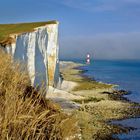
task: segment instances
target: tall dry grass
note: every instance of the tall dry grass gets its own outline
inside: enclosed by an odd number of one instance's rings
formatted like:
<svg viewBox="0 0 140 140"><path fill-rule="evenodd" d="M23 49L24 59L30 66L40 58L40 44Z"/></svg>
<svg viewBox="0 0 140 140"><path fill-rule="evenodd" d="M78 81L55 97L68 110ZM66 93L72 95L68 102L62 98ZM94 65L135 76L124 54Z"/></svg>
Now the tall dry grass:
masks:
<svg viewBox="0 0 140 140"><path fill-rule="evenodd" d="M61 108L57 105L48 100L43 99L40 95L42 94L43 90L37 92L34 88L30 86L30 80L26 71L21 70L21 66L11 61L11 57L0 50L0 140L23 140L21 139L28 140L52 140L75 139L79 139L77 138L76 137L77 129L77 125L76 120L74 116L69 116L61 112Z"/></svg>

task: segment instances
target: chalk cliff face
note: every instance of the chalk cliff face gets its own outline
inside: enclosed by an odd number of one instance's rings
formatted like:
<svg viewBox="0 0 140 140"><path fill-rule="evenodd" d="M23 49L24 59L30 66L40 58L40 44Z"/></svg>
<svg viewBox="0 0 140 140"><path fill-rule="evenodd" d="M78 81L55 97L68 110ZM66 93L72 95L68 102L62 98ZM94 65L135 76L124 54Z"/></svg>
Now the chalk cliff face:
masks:
<svg viewBox="0 0 140 140"><path fill-rule="evenodd" d="M50 24L43 26L35 28L35 30L31 32L24 33L11 35L11 37L15 39L14 43L10 44L3 48L8 53L12 55L14 59L19 60L26 64L28 70L32 85L35 86L39 86L43 83L47 87L52 86L57 87L60 82L59 69L58 48L59 50L58 39L58 23L54 24Z"/></svg>

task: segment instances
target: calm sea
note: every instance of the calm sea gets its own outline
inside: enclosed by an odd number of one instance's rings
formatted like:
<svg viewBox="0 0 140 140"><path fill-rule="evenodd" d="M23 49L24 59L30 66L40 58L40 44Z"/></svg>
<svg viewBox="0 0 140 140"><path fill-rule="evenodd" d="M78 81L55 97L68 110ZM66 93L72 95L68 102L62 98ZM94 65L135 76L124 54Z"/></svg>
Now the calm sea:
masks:
<svg viewBox="0 0 140 140"><path fill-rule="evenodd" d="M95 80L119 85L120 90L121 89L124 89L132 92L132 94L128 96L127 97L131 100L140 103L140 59L139 61L137 60L133 61L131 60L127 61L125 60L118 61L100 60L95 60L90 62L92 63L89 65L83 66L82 69L87 71L83 74L86 76L91 77L89 78L94 78Z"/></svg>
<svg viewBox="0 0 140 140"><path fill-rule="evenodd" d="M117 61L111 60L112 61L106 60L94 60L93 62L92 60L90 65L86 65L81 67L85 71L84 75L94 79L98 81L120 85L119 86L120 89L124 89L128 91L131 91L131 94L126 96L128 98L133 101L138 102L140 103L140 60L121 60ZM132 130L129 134L125 134L119 135L119 138L122 140L140 140L140 118L136 118L134 119L129 119L121 121L118 121L114 122L114 123L137 128L137 130L133 131ZM76 62L80 62L83 63L80 60Z"/></svg>

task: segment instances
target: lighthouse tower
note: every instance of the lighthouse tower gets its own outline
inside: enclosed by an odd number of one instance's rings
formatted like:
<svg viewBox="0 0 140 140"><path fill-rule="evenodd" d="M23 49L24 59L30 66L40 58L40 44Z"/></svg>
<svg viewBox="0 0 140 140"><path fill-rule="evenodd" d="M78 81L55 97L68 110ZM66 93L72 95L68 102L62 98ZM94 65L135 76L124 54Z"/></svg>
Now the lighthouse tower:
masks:
<svg viewBox="0 0 140 140"><path fill-rule="evenodd" d="M86 64L90 64L90 55L89 52L86 56Z"/></svg>

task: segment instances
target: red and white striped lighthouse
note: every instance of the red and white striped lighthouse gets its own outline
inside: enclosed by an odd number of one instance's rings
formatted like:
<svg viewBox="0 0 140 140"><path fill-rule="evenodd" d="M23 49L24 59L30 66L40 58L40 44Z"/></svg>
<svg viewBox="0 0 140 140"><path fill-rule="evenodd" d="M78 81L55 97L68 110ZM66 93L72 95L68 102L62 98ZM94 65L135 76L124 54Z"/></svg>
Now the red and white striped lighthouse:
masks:
<svg viewBox="0 0 140 140"><path fill-rule="evenodd" d="M90 64L90 55L89 52L86 56L86 64Z"/></svg>

